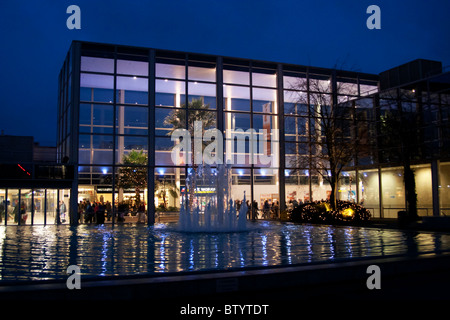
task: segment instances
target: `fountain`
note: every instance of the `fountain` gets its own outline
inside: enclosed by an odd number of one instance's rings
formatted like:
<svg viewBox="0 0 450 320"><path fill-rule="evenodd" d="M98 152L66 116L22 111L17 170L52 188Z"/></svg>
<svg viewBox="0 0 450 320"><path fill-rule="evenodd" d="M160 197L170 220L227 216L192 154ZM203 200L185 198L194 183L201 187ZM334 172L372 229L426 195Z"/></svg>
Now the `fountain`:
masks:
<svg viewBox="0 0 450 320"><path fill-rule="evenodd" d="M199 165L196 171L192 168L188 168L188 173L186 179L186 187L182 193L182 204L180 210L180 215L178 225L178 230L186 232L230 232L243 231L247 230L247 224L246 217L248 208L246 202L245 191L242 203L238 212L231 196L231 166L221 164L214 168L208 166Z"/></svg>

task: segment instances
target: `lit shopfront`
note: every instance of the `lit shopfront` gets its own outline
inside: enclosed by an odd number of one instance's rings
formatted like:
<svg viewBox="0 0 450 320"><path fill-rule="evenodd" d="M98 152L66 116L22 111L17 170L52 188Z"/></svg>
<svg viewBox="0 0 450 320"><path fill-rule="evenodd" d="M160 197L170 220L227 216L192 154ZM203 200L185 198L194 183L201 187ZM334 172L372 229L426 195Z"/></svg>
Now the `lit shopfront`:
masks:
<svg viewBox="0 0 450 320"><path fill-rule="evenodd" d="M70 224L69 210L70 198L70 189L62 189L42 188L32 189L22 188L16 189L12 188L4 189L0 188L0 225L37 225L60 224Z"/></svg>

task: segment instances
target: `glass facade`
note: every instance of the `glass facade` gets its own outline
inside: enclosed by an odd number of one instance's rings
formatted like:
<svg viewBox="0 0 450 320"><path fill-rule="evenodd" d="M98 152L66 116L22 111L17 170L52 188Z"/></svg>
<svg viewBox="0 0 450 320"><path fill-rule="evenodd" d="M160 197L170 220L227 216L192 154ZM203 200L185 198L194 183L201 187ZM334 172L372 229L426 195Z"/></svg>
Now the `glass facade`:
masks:
<svg viewBox="0 0 450 320"><path fill-rule="evenodd" d="M441 214L448 215L450 214L450 163L448 162L446 163L441 163L440 166L440 173L439 192L440 206Z"/></svg>
<svg viewBox="0 0 450 320"><path fill-rule="evenodd" d="M150 213L144 219L176 217L190 161L198 164L198 154L204 152L207 133L216 128L223 134L221 160L232 165L232 196L237 203L243 200L244 192L248 201L262 207L266 201L277 208L274 218L279 218L282 212L300 202L328 199L331 194L330 177L339 172L336 194L338 199L364 203L374 217L393 217L406 207L404 171L409 166L415 175L419 215L433 215L433 186L431 182L434 168L440 172L439 200L442 208L448 207L443 183L449 171L445 163L431 166L437 154L440 158L448 145L446 138L449 102L448 94L396 89L378 93L378 76L359 73L205 55L79 42L74 42L60 74L58 144L59 159L76 165L76 201L83 206L86 202L109 203L114 219L125 211L125 219L138 220L142 211ZM185 139L176 135L179 129L186 129L192 140L192 150L174 153L174 147ZM340 167L336 167L331 154L334 144L341 152ZM250 137L256 137L257 143L250 143Z"/></svg>
<svg viewBox="0 0 450 320"><path fill-rule="evenodd" d="M47 188L43 189L7 188L0 188L0 225L37 225L60 224L70 224L69 210L70 200L70 189L55 189Z"/></svg>

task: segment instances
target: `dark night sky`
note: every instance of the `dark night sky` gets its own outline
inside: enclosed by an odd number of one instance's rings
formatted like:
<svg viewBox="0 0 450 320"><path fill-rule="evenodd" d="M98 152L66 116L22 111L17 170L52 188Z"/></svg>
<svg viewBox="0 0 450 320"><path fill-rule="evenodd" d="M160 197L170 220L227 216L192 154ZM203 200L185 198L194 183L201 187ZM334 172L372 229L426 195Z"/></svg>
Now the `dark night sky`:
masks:
<svg viewBox="0 0 450 320"><path fill-rule="evenodd" d="M88 1L72 0L2 1L0 3L0 29L1 39L0 62L0 129L11 135L31 135L42 145L56 145L56 133L57 81L59 70L72 40L84 40L204 53L332 68L338 63L345 69L371 73L377 73L415 59L420 58L442 61L444 66L450 66L450 0L415 0L403 1L367 0L311 1L289 0L158 0L146 1L128 0ZM374 3L381 8L381 30L369 30L366 26L366 8ZM81 30L69 30L66 26L67 15L66 10L71 3L81 7Z"/></svg>

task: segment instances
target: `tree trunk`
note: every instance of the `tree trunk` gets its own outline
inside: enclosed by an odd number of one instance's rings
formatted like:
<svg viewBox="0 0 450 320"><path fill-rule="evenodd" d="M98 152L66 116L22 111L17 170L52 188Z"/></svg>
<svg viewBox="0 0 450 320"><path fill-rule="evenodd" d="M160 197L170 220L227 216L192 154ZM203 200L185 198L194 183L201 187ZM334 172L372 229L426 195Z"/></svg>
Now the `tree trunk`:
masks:
<svg viewBox="0 0 450 320"><path fill-rule="evenodd" d="M139 187L136 187L135 190L135 203L136 207L139 207L141 201L140 198L140 191Z"/></svg>
<svg viewBox="0 0 450 320"><path fill-rule="evenodd" d="M338 184L338 180L335 175L333 175L330 184L331 188L330 203L332 210L337 210L337 196Z"/></svg>
<svg viewBox="0 0 450 320"><path fill-rule="evenodd" d="M164 209L167 209L166 204L166 191L165 187L164 187L162 195L163 195L163 205Z"/></svg>
<svg viewBox="0 0 450 320"><path fill-rule="evenodd" d="M405 190L405 194L407 209L408 214L410 218L415 220L418 218L417 207L417 198L415 180L414 172L411 169L409 164L405 164L404 169L404 178Z"/></svg>

